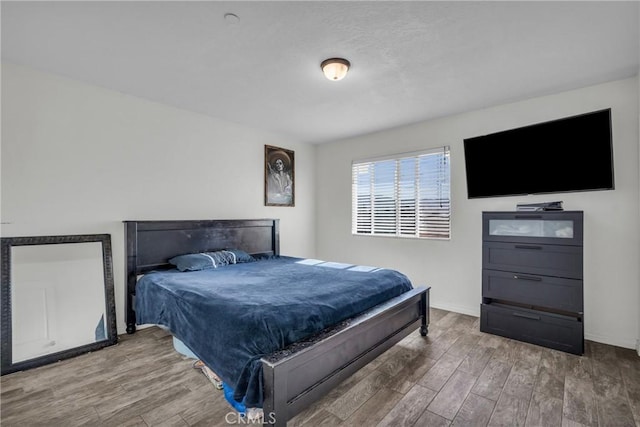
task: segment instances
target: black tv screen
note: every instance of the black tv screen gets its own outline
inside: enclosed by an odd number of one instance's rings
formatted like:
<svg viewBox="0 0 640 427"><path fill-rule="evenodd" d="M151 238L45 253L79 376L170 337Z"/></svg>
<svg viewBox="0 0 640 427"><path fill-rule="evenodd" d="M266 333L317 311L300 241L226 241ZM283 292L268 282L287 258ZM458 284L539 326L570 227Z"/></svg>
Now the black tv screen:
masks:
<svg viewBox="0 0 640 427"><path fill-rule="evenodd" d="M611 123L611 109L607 109L486 135L464 139L464 147L468 198L497 197L501 196L600 190L614 190L613 157Z"/></svg>

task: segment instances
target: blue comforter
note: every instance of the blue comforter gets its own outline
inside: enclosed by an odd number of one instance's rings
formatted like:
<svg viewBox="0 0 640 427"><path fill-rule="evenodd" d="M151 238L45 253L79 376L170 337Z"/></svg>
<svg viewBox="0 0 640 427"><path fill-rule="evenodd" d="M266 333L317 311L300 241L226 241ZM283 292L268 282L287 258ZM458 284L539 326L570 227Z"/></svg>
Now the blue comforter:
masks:
<svg viewBox="0 0 640 427"><path fill-rule="evenodd" d="M277 258L193 272L181 272L174 270L146 274L137 283L135 304L137 324L157 324L166 326L204 362L235 390L234 398L249 407L262 407L263 397L261 358L296 341L300 340L411 289L412 285L406 276L396 271L309 260L282 256Z"/></svg>

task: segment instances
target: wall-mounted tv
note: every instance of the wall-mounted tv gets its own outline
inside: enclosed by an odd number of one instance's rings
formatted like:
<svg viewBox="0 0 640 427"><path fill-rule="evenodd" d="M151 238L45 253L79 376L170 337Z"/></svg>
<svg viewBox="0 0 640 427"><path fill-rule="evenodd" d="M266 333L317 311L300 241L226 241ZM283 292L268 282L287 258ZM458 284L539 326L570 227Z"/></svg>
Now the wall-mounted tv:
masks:
<svg viewBox="0 0 640 427"><path fill-rule="evenodd" d="M476 137L464 139L464 147L468 198L498 197L502 196L601 190L614 190L614 178L611 121L611 108L588 113Z"/></svg>

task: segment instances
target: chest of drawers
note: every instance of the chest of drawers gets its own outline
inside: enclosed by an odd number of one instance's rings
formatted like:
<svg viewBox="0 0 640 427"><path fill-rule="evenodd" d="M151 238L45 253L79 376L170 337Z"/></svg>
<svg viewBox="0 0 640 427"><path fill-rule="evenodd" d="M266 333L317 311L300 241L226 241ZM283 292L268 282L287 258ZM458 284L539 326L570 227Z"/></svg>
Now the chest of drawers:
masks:
<svg viewBox="0 0 640 427"><path fill-rule="evenodd" d="M483 237L481 331L495 334L576 354L582 354L584 350L583 261L583 213L579 211L546 211L542 212L483 212Z"/></svg>

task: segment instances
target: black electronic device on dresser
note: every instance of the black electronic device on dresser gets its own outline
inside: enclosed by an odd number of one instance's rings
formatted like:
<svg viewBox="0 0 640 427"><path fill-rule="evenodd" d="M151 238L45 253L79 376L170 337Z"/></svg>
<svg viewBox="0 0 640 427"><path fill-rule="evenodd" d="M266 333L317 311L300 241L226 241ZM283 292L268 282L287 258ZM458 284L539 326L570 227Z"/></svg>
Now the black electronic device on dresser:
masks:
<svg viewBox="0 0 640 427"><path fill-rule="evenodd" d="M482 300L480 330L486 332L575 354L584 354L583 263L583 211L544 211L539 212L483 212Z"/></svg>

